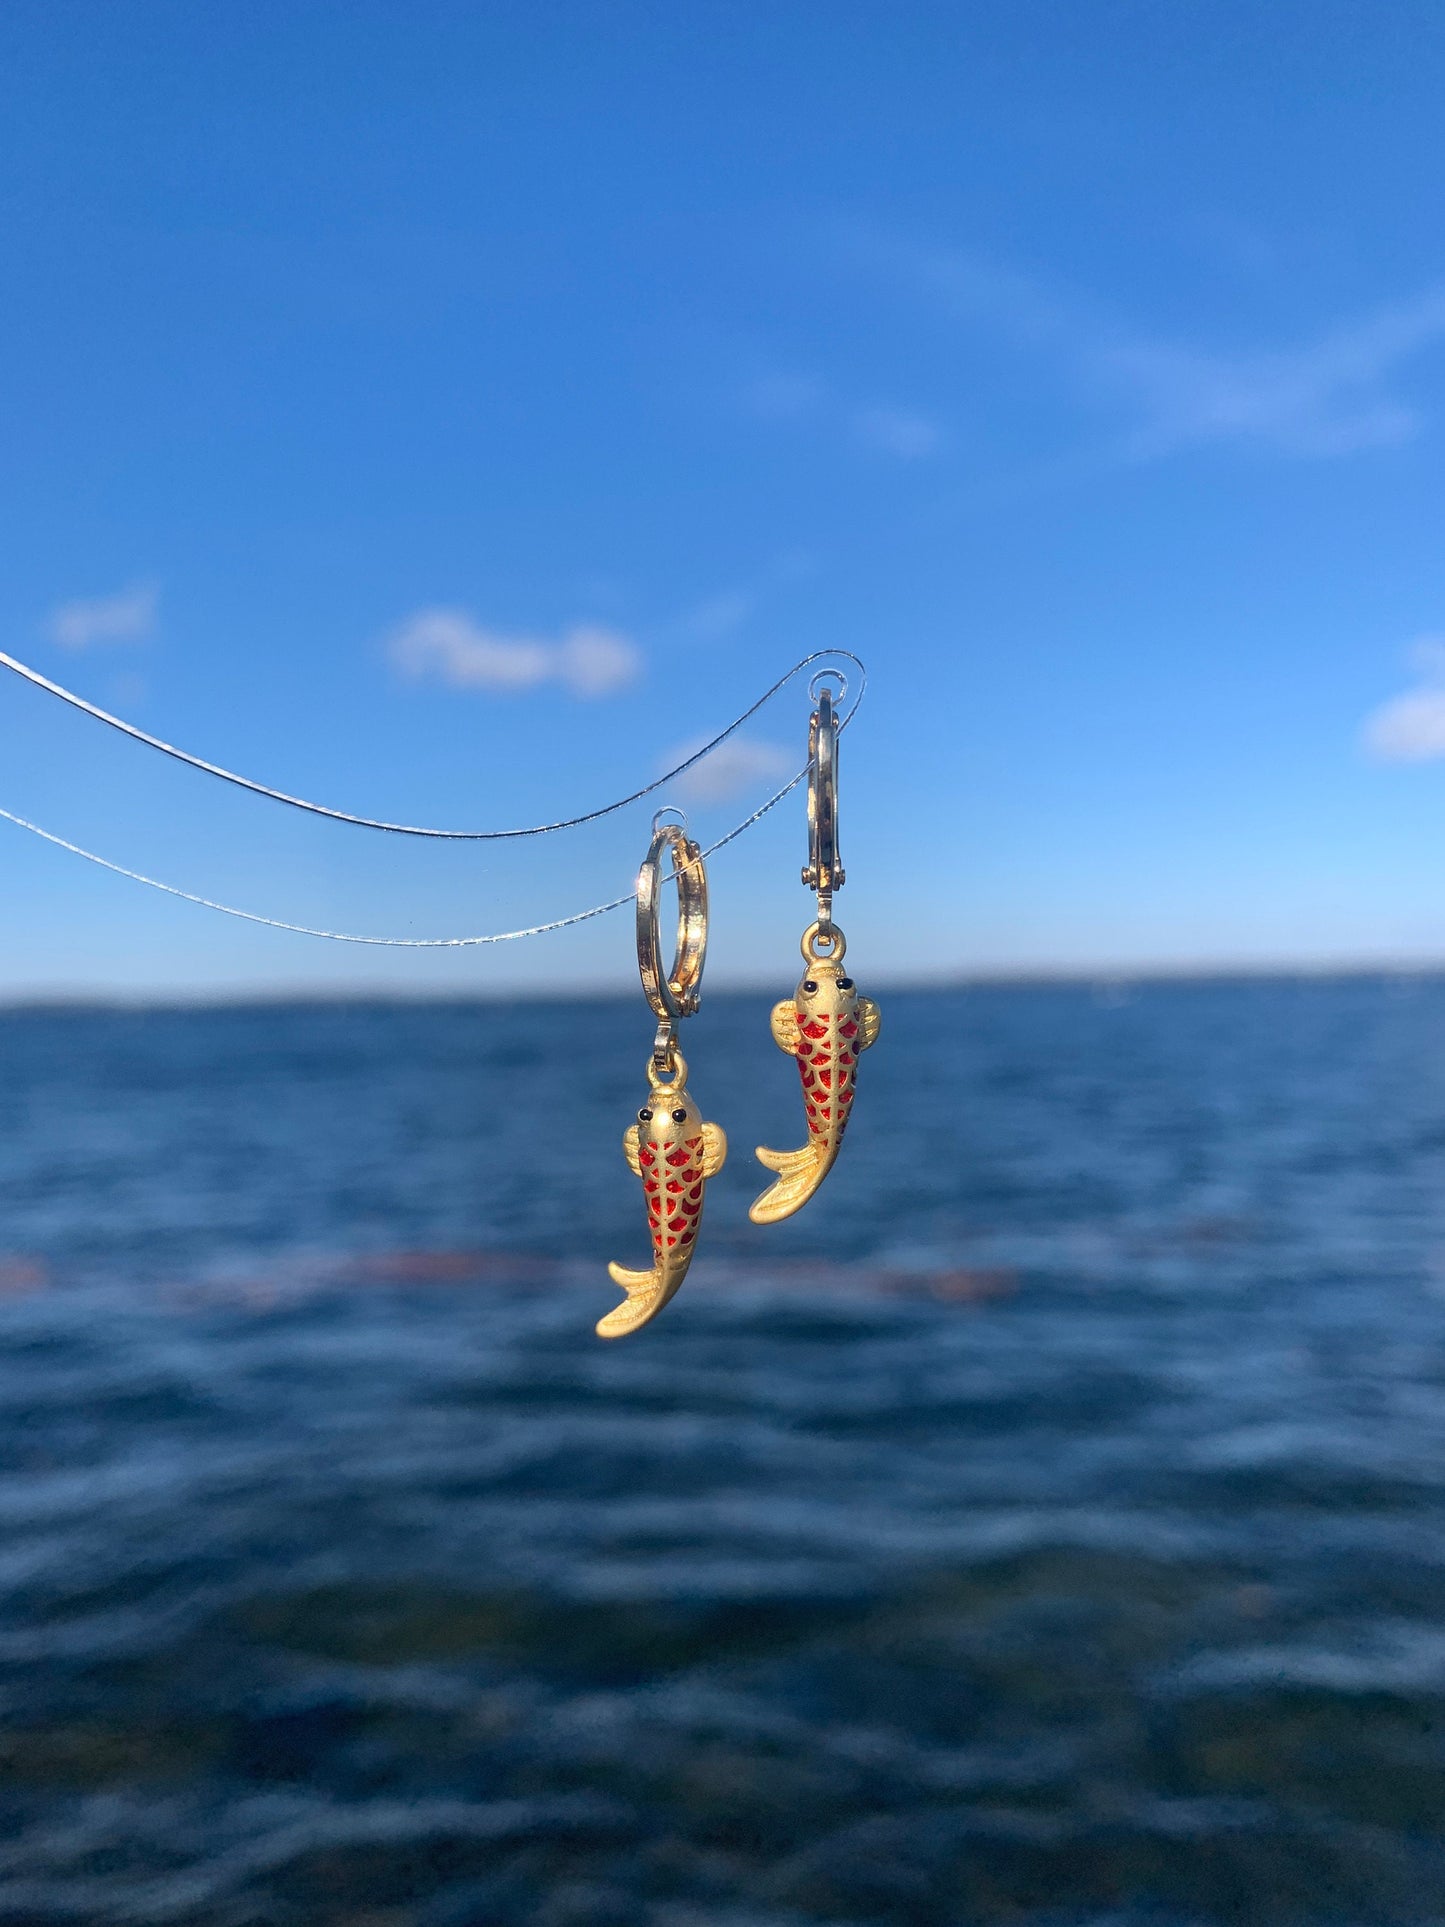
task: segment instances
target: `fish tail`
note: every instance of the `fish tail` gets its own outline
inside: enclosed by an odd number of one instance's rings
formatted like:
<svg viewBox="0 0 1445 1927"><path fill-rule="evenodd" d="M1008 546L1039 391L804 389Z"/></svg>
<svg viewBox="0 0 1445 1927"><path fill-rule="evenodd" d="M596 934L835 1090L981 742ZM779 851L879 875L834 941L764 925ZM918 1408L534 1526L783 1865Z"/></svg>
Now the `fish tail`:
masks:
<svg viewBox="0 0 1445 1927"><path fill-rule="evenodd" d="M595 1328L597 1335L606 1339L625 1336L647 1324L674 1296L686 1273L691 1253L680 1263L671 1253L666 1264L659 1264L647 1269L628 1269L614 1262L609 1264L609 1276L628 1294L623 1301L599 1321Z"/></svg>
<svg viewBox="0 0 1445 1927"><path fill-rule="evenodd" d="M627 1293L623 1301L600 1320L595 1328L598 1336L606 1338L623 1336L645 1323L655 1307L659 1282L657 1267L630 1269L613 1262L608 1267L610 1278Z"/></svg>
<svg viewBox="0 0 1445 1927"><path fill-rule="evenodd" d="M775 1182L756 1199L749 1211L750 1220L759 1224L774 1223L793 1214L813 1195L834 1160L819 1148L810 1144L797 1151L781 1152L762 1147L757 1147L756 1156L765 1167L779 1174Z"/></svg>

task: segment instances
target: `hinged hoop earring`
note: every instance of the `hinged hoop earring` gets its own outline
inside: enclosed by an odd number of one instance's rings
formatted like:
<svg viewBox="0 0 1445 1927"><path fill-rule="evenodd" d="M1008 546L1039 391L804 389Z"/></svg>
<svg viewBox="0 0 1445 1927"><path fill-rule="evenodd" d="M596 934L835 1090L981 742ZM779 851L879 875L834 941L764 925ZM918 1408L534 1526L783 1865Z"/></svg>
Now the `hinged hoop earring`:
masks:
<svg viewBox="0 0 1445 1927"><path fill-rule="evenodd" d="M706 871L699 846L689 840L681 823L661 823L662 812L657 813L651 845L638 873L636 885L636 945L639 971L644 993L661 1026L694 1014L699 1006L708 937L709 904ZM661 896L665 879L661 870L664 852L670 857L670 874L676 883L678 899L677 935L672 969L665 974L662 967Z"/></svg>
<svg viewBox="0 0 1445 1927"><path fill-rule="evenodd" d="M780 1152L758 1146L756 1158L778 1176L750 1207L750 1219L761 1224L777 1222L795 1213L814 1195L838 1157L854 1096L859 1055L876 1041L881 1023L877 1004L858 994L854 980L842 972L847 940L832 918L832 894L846 882L838 841L838 771L840 726L834 709L833 679L846 688L845 678L824 671L809 686L816 705L809 726L808 795L809 862L802 869L802 882L816 893L817 915L800 940L805 969L794 997L776 1004L770 1017L775 1043L798 1061L808 1127L808 1143L795 1152Z"/></svg>
<svg viewBox="0 0 1445 1927"><path fill-rule="evenodd" d="M828 899L846 880L838 852L838 748L839 726L836 720L831 689L824 687L816 692L809 686L817 706L810 720L807 800L809 835L809 861L802 871L802 884ZM824 912L820 901L820 918Z"/></svg>
<svg viewBox="0 0 1445 1927"><path fill-rule="evenodd" d="M627 1297L595 1327L599 1336L612 1339L636 1331L656 1316L681 1287L695 1252L707 1180L723 1167L728 1146L719 1126L704 1122L686 1087L688 1068L677 1042L678 1023L697 1011L708 938L707 874L699 845L688 838L682 823L663 823L661 811L653 822L653 836L636 881L636 953L643 991L658 1022L647 1070L648 1096L622 1139L628 1166L642 1181L654 1254L652 1267L638 1271L610 1263L608 1272ZM661 904L665 855L678 891L677 941L672 969L665 972L662 963Z"/></svg>

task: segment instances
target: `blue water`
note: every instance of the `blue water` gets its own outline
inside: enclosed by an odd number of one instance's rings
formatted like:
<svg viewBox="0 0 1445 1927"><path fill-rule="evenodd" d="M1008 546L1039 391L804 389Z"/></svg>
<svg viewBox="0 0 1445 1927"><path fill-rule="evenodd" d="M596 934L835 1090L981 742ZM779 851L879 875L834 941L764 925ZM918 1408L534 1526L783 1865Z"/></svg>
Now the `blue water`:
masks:
<svg viewBox="0 0 1445 1927"><path fill-rule="evenodd" d="M712 997L687 1038L694 1094L733 1139L691 1278L655 1327L609 1348L590 1329L616 1299L604 1263L644 1261L645 1218L618 1141L639 1100L650 1027L641 1003L10 1013L0 1025L0 1922L203 1927L824 1927L839 1923L1418 1922L1445 1919L1445 983L1364 981L895 994L864 1070L845 1159L808 1215L766 1232L748 1224L753 1143L796 1140L800 1100L758 999Z"/></svg>

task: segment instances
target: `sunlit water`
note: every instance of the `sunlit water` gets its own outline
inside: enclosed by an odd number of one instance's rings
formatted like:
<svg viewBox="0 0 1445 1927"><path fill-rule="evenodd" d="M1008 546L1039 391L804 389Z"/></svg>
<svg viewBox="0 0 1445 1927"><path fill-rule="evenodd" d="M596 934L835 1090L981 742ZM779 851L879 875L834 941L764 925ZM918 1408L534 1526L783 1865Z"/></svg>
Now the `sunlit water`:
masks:
<svg viewBox="0 0 1445 1927"><path fill-rule="evenodd" d="M0 1017L0 1691L0 1922L221 1927L807 1927L820 1923L1432 1921L1445 1903L1445 985L1363 982L893 995L842 1163L808 1214L767 1232L747 1224L755 1142L798 1142L800 1099L759 1000L712 997L688 1037L694 1095L733 1139L688 1285L654 1328L609 1348L590 1329L616 1299L604 1263L644 1260L644 1214L618 1140L639 1101L650 1026L642 1003L29 1014Z"/></svg>

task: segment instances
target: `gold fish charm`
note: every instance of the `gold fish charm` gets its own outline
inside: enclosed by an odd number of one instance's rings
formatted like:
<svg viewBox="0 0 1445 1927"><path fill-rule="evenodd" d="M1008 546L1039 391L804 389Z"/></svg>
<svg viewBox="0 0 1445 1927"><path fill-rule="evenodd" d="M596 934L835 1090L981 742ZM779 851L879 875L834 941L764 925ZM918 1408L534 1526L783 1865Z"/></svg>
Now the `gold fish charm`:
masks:
<svg viewBox="0 0 1445 1927"><path fill-rule="evenodd" d="M775 1223L795 1213L813 1196L837 1159L854 1097L858 1056L878 1039L881 1019L877 1003L858 994L853 980L843 973L844 937L836 925L831 926L834 943L829 955L818 956L819 925L814 923L801 940L806 972L793 998L775 1004L771 1016L772 1035L780 1049L797 1058L807 1116L808 1142L802 1149L785 1153L758 1146L757 1160L779 1176L749 1209L753 1223Z"/></svg>
<svg viewBox="0 0 1445 1927"><path fill-rule="evenodd" d="M653 821L653 836L636 882L636 933L638 964L643 991L658 1021L647 1073L650 1094L622 1139L628 1166L643 1183L654 1255L650 1269L629 1269L612 1262L608 1274L627 1295L594 1329L601 1338L630 1335L651 1321L670 1301L685 1279L695 1252L707 1181L723 1167L727 1150L725 1134L717 1125L705 1122L687 1089L687 1063L677 1045L678 1023L697 1011L708 935L708 890L702 851L679 824L661 820L670 812L660 811ZM671 969L664 972L659 913L666 857L678 897L677 946Z"/></svg>
<svg viewBox="0 0 1445 1927"><path fill-rule="evenodd" d="M625 1300L596 1325L598 1336L609 1338L625 1336L647 1324L673 1297L685 1279L695 1251L707 1183L723 1166L727 1151L726 1136L718 1125L705 1122L686 1088L687 1065L680 1053L673 1052L674 1075L665 1082L649 1064L649 1099L622 1138L627 1164L643 1183L654 1255L651 1269L637 1270L610 1263L609 1275L627 1294Z"/></svg>

